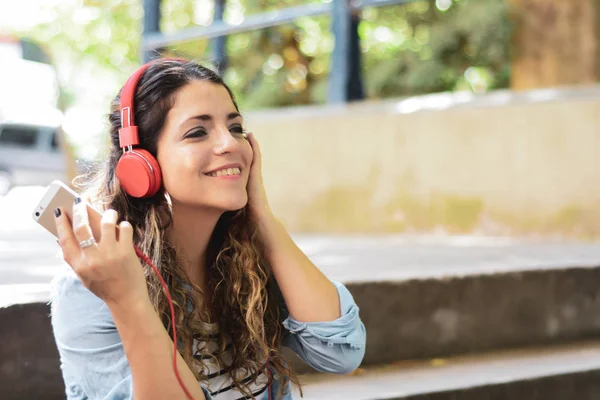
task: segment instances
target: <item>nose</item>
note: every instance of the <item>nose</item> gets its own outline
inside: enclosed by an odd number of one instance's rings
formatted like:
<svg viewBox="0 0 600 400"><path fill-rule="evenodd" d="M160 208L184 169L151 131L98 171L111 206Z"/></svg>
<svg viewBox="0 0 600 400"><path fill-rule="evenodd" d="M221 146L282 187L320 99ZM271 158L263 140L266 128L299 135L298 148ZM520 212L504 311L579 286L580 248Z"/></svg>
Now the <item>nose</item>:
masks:
<svg viewBox="0 0 600 400"><path fill-rule="evenodd" d="M214 151L217 155L233 152L237 149L238 145L237 141L227 127L219 127L215 136Z"/></svg>

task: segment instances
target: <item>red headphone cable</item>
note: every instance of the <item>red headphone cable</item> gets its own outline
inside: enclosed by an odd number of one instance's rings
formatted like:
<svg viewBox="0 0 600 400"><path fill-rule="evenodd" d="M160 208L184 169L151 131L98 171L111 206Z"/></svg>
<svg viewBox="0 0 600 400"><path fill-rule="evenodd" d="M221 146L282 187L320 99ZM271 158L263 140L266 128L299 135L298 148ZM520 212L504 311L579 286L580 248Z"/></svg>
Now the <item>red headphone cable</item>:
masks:
<svg viewBox="0 0 600 400"><path fill-rule="evenodd" d="M160 273L148 256L141 251L138 247L134 245L134 248L137 255L141 259L154 270L162 285L169 303L172 323L171 323L174 347L173 366L175 374L182 388L190 400L194 400L194 399L180 376L177 365L177 335L175 323L175 312L170 292L165 282ZM267 384L268 400L272 399L272 390L270 382L271 378L270 370L268 368L268 359L267 361L267 372L269 380Z"/></svg>
<svg viewBox="0 0 600 400"><path fill-rule="evenodd" d="M138 247L134 245L134 248L137 255L139 257L148 265L153 269L160 281L162 285L168 300L170 308L171 318L171 323L174 347L173 364L174 371L177 378L182 388L190 400L194 400L193 396L192 396L179 374L177 363L177 335L175 323L175 313L173 304L171 296L168 288L163 278L158 270L147 255L144 254Z"/></svg>

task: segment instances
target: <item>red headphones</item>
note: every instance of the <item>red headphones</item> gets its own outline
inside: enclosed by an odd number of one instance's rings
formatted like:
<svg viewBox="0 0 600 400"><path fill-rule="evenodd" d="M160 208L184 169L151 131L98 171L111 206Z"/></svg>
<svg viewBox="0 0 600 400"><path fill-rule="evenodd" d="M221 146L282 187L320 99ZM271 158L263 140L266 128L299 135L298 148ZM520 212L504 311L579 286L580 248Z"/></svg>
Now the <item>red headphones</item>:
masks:
<svg viewBox="0 0 600 400"><path fill-rule="evenodd" d="M154 61L151 61L138 69L126 82L121 92L120 103L121 128L119 130L119 138L120 146L123 150L123 154L116 167L116 175L124 191L132 197L141 198L151 197L159 191L162 185L162 176L159 164L155 157L146 150L139 148L134 149L133 146L139 145L139 137L138 128L135 124L134 111L134 98L137 85L142 75Z"/></svg>

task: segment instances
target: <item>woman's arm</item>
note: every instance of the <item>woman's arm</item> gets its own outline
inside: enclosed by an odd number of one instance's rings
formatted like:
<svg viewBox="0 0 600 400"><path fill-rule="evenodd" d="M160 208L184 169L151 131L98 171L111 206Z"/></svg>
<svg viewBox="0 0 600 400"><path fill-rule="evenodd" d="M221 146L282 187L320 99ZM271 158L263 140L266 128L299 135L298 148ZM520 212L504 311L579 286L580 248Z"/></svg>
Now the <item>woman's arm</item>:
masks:
<svg viewBox="0 0 600 400"><path fill-rule="evenodd" d="M365 352L366 330L359 316L359 309L348 290L341 284L332 282L320 272L295 244L283 226L273 215L270 209L262 180L260 147L253 135L249 134L247 138L253 150L253 158L248 185L249 208L256 221L266 252L266 256L272 267L276 279L283 296L288 315L283 324L289 333L284 344L291 348L306 362L318 370L337 373L345 373L357 367L362 360Z"/></svg>
<svg viewBox="0 0 600 400"><path fill-rule="evenodd" d="M140 304L121 307L117 305L109 307L121 339L132 372L134 399L188 399L175 375L173 364L173 342L167 333L161 321L149 301ZM178 352L177 357L177 366L179 374L186 387L195 399L205 400L205 397L194 375Z"/></svg>
<svg viewBox="0 0 600 400"><path fill-rule="evenodd" d="M253 151L253 158L247 187L248 195L248 206L256 220L261 238L265 247L267 258L272 267L276 279L284 298L290 314L298 321L311 322L321 322L335 320L341 316L340 301L336 288L312 263L293 241L281 223L274 217L269 206L262 178L262 157L259 144L253 134L249 133L247 139Z"/></svg>
<svg viewBox="0 0 600 400"><path fill-rule="evenodd" d="M173 370L172 342L168 336L159 341L148 340L144 337L154 330L161 332L155 324L150 322L156 319L150 313L147 319L140 318L142 313L120 312L113 307L118 319L127 319L120 324L121 337L109 308L105 302L89 291L72 271L67 271L54 279L51 294L51 318L54 336L60 356L61 367L66 389L67 399L72 400L92 399L99 400L121 399L121 400L165 398L185 399L184 394L175 378ZM179 357L178 367L187 387L194 395L196 399L203 399L198 390L199 384L183 372L188 369ZM143 374L158 376L154 381L150 381ZM162 395L169 392L177 393L169 398ZM146 359L146 365L140 365L142 359ZM142 324L142 328L136 328L134 324ZM169 353L162 357L159 353ZM127 347L127 355L123 347ZM136 378L132 379L132 371Z"/></svg>
<svg viewBox="0 0 600 400"><path fill-rule="evenodd" d="M64 259L71 267L85 288L103 301L110 311L122 342L133 380L133 394L136 399L188 399L178 380L173 369L173 344L150 301L142 266L133 248L133 227L127 221L119 224L119 234L117 239L117 226L118 216L115 210L108 210L103 214L101 224L101 241L82 247L81 242L93 237L88 218L86 205L78 197L73 208L73 225L60 209L55 210L57 232ZM206 399L199 384L178 353L177 364L181 377L194 399ZM80 364L100 362L93 357L93 351L101 350L95 343L102 337L101 330L96 342L86 343L72 352L68 342L63 344L64 349L74 353ZM110 368L110 355L95 370L95 377L89 377L76 370L79 381L94 380L94 384L88 385L95 391L97 386L101 386L102 375L108 375L105 368ZM72 339L74 335L69 333L67 324L65 337ZM116 348L117 343L107 349L109 354ZM87 314L73 316L85 319ZM100 398L107 396L105 389Z"/></svg>
<svg viewBox="0 0 600 400"><path fill-rule="evenodd" d="M341 374L350 372L357 368L362 361L365 353L366 330L359 316L359 309L350 293L344 285L338 282L333 282L337 289L340 300L342 316L335 321L323 322L300 322L288 315L283 324L287 331L283 345L290 348L304 361L318 371Z"/></svg>
<svg viewBox="0 0 600 400"><path fill-rule="evenodd" d="M267 258L273 270L275 277L280 288L291 316L298 321L309 322L322 322L335 320L341 316L340 301L336 287L308 258L295 244L283 226L276 218L269 213L265 213L258 219L259 231L264 243Z"/></svg>
<svg viewBox="0 0 600 400"><path fill-rule="evenodd" d="M289 333L283 344L290 348L302 359L318 371L333 373L347 373L359 367L365 354L366 330L359 316L359 309L349 291L342 284L330 281L318 268L311 263L303 252L298 248L280 223L273 218L264 219L261 232L267 251L267 257L273 269L275 276L284 298L289 315L283 323Z"/></svg>

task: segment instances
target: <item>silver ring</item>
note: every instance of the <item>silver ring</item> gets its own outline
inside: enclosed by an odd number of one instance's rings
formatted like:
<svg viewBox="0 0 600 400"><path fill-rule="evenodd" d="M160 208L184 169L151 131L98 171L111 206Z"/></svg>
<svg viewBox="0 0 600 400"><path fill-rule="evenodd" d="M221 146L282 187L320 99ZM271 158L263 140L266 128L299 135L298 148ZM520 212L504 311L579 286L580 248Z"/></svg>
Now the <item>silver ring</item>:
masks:
<svg viewBox="0 0 600 400"><path fill-rule="evenodd" d="M79 244L82 249L84 249L93 245L97 242L96 241L94 237L91 238L83 241L82 240Z"/></svg>
<svg viewBox="0 0 600 400"><path fill-rule="evenodd" d="M220 154L225 154L225 151L222 146L220 149L221 150Z"/></svg>

